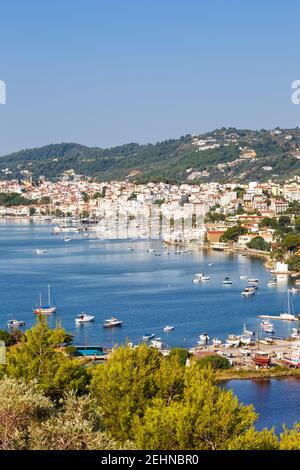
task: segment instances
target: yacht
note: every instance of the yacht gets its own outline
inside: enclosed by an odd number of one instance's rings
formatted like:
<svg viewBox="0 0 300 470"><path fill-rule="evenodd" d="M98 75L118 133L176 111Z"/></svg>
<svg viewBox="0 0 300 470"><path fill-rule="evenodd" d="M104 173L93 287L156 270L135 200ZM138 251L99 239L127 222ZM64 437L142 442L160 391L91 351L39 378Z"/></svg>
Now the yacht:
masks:
<svg viewBox="0 0 300 470"><path fill-rule="evenodd" d="M35 306L37 307L34 309L34 314L38 315L42 314L43 315L48 315L52 314L56 312L56 304L51 304L51 288L49 284L48 286L48 304L46 305L42 305L42 300L41 293L39 297L40 301L40 302L39 306Z"/></svg>
<svg viewBox="0 0 300 470"><path fill-rule="evenodd" d="M174 330L174 326L170 325L168 325L164 327L164 331L167 332L173 331Z"/></svg>
<svg viewBox="0 0 300 470"><path fill-rule="evenodd" d="M225 277L225 278L222 283L225 285L231 285L232 283L232 282L229 277Z"/></svg>
<svg viewBox="0 0 300 470"><path fill-rule="evenodd" d="M117 319L116 317L112 317L112 318L105 320L103 326L105 328L119 327L122 326L122 321Z"/></svg>
<svg viewBox="0 0 300 470"><path fill-rule="evenodd" d="M287 292L288 300L288 312L281 313L280 315L280 319L283 320L294 321L299 319L295 316L295 314L294 309L291 297L290 295L292 291L291 289L288 289L288 294Z"/></svg>
<svg viewBox="0 0 300 470"><path fill-rule="evenodd" d="M75 320L75 323L78 324L89 322L93 321L95 317L94 316L83 313L79 314Z"/></svg>

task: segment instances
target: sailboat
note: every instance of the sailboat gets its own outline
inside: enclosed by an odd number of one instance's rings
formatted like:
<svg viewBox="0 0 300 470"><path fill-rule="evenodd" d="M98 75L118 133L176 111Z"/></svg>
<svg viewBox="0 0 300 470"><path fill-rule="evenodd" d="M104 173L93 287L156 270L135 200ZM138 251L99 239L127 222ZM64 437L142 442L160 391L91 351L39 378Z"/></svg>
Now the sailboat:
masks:
<svg viewBox="0 0 300 470"><path fill-rule="evenodd" d="M51 288L49 284L48 287L48 304L46 305L42 305L42 298L40 293L39 300L40 300L39 304L34 311L34 314L39 315L48 315L52 314L56 312L56 304L51 304Z"/></svg>
<svg viewBox="0 0 300 470"><path fill-rule="evenodd" d="M290 296L291 291L292 290L288 289L288 312L286 313L281 313L280 315L280 319L284 320L288 320L292 321L297 320L297 317L295 315L291 297Z"/></svg>

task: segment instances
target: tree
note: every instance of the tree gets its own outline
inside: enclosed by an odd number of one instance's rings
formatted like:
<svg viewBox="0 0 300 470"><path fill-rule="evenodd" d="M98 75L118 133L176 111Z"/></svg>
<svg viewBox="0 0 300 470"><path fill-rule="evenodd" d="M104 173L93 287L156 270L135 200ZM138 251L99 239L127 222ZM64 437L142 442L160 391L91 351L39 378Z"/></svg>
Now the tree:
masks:
<svg viewBox="0 0 300 470"><path fill-rule="evenodd" d="M290 251L295 251L300 244L300 234L295 233L286 234L282 241L282 247Z"/></svg>
<svg viewBox="0 0 300 470"><path fill-rule="evenodd" d="M259 228L270 227L268 228L276 229L278 228L278 224L276 218L264 217L259 223Z"/></svg>
<svg viewBox="0 0 300 470"><path fill-rule="evenodd" d="M290 270L293 271L300 272L300 256L297 254L295 254L293 255L287 259L287 263L289 267Z"/></svg>
<svg viewBox="0 0 300 470"><path fill-rule="evenodd" d="M198 360L197 361L197 365L201 367L206 367L210 364L213 369L219 369L223 370L228 369L232 366L231 365L229 361L226 357L215 354L203 357Z"/></svg>
<svg viewBox="0 0 300 470"><path fill-rule="evenodd" d="M236 242L238 240L239 236L246 232L246 230L244 229L239 225L228 228L221 237L221 241L224 242L234 241Z"/></svg>
<svg viewBox="0 0 300 470"><path fill-rule="evenodd" d="M118 348L114 352L106 364L97 366L93 369L93 373L90 388L91 393L96 397L103 413L103 423L107 426L114 437L123 442L134 437L135 432L133 428L133 418L135 414L142 414L150 399L156 395L157 391L156 373L159 368L161 359L161 355L156 349L141 345L133 349L129 345Z"/></svg>
<svg viewBox="0 0 300 470"><path fill-rule="evenodd" d="M292 430L288 430L285 426L283 432L280 436L280 450L299 450L300 448L300 423L296 423Z"/></svg>
<svg viewBox="0 0 300 470"><path fill-rule="evenodd" d="M254 239L253 237L249 243L247 243L247 247L251 249L254 249L262 251L270 251L271 247L271 244L265 241L262 237L258 236L254 237Z"/></svg>
<svg viewBox="0 0 300 470"><path fill-rule="evenodd" d="M29 380L36 379L40 387L45 393L53 398L59 398L66 390L78 390L79 393L83 393L86 389L89 379L89 371L81 366L78 360L67 357L57 350L60 345L70 341L70 337L61 326L58 325L53 331L48 326L46 318L40 316L36 325L29 330L22 336L21 341L17 346L8 350L7 353L6 365L2 367L6 374L11 377Z"/></svg>
<svg viewBox="0 0 300 470"><path fill-rule="evenodd" d="M30 448L34 450L115 450L120 448L114 440L108 437L106 433L101 430L101 418L100 411L91 397L77 398L74 393L70 393L65 396L60 409L49 418L38 425L32 425L30 429Z"/></svg>
<svg viewBox="0 0 300 470"><path fill-rule="evenodd" d="M29 211L29 215L31 216L35 215L36 211L37 210L33 207L30 207Z"/></svg>
<svg viewBox="0 0 300 470"><path fill-rule="evenodd" d="M36 381L27 383L23 380L5 377L0 382L0 393L1 397L0 404L0 450L23 449L28 447L28 430L30 425L47 416L52 412L53 406L50 400L43 395L39 389Z"/></svg>
<svg viewBox="0 0 300 470"><path fill-rule="evenodd" d="M147 408L143 417L135 416L136 440L137 447L142 449L171 450L197 449L202 450L223 450L228 449L231 442L251 428L257 417L252 406L241 405L231 391L226 391L218 387L215 382L215 377L211 368L201 368L194 365L186 370L184 394L182 401L174 401L168 406L160 399L155 399Z"/></svg>

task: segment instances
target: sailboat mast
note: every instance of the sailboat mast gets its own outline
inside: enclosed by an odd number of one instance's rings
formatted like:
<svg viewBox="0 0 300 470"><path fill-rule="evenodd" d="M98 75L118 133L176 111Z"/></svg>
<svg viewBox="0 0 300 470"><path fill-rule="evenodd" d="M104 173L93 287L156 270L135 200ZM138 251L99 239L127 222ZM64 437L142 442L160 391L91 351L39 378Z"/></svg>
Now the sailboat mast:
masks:
<svg viewBox="0 0 300 470"><path fill-rule="evenodd" d="M48 286L48 305L50 306L51 305L50 300L51 302L50 295L50 283Z"/></svg>

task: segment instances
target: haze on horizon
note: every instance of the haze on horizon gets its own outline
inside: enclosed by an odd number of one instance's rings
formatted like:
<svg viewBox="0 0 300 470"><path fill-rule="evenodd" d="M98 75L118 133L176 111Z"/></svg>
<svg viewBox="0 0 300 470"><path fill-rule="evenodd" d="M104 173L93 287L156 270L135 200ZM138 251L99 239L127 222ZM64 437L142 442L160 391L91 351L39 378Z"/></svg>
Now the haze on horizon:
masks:
<svg viewBox="0 0 300 470"><path fill-rule="evenodd" d="M109 147L130 142L147 143L223 127L255 128L295 127L299 125L300 107L291 103L291 82L300 78L299 55L297 48L300 37L299 23L300 5L296 0L289 0L288 5L280 0L254 0L246 4L237 0L142 0L84 0L46 0L42 2L35 0L4 0L1 4L1 23L0 32L1 54L0 80L4 80L7 87L7 104L0 106L0 156L22 149L43 146L50 143L73 142L96 147Z"/></svg>

